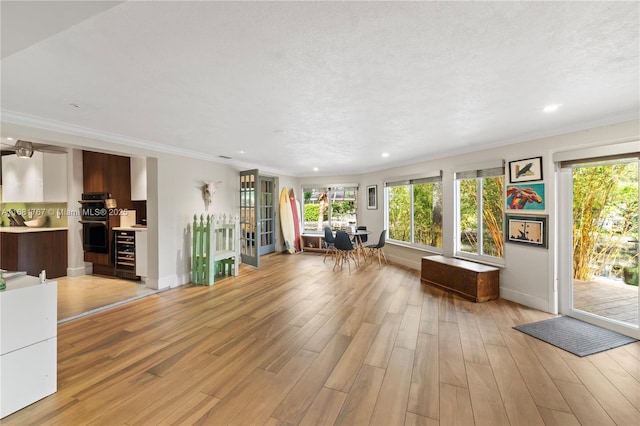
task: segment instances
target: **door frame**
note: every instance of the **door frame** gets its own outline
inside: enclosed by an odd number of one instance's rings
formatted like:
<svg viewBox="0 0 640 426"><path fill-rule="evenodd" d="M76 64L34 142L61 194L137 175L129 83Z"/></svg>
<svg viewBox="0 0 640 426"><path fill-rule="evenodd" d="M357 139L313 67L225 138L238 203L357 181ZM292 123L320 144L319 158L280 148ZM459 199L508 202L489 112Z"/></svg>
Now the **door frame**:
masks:
<svg viewBox="0 0 640 426"><path fill-rule="evenodd" d="M258 205L259 195L259 182L258 169L251 169L253 170L240 171L239 176L240 187L239 192L240 207L241 255L241 262L251 266L259 267L259 255L258 244L260 232L260 217L259 219L260 210ZM252 184L250 187L246 186L243 178L249 177Z"/></svg>
<svg viewBox="0 0 640 426"><path fill-rule="evenodd" d="M640 326L635 326L584 311L574 309L573 304L573 189L572 168L561 168L560 162L563 161L603 157L615 155L631 154L638 151L638 142L626 143L585 149L567 152L557 153L553 157L556 164L556 181L557 199L556 208L558 249L556 253L557 277L557 302L559 309L559 313L633 337L640 339ZM640 293L638 302L640 306Z"/></svg>

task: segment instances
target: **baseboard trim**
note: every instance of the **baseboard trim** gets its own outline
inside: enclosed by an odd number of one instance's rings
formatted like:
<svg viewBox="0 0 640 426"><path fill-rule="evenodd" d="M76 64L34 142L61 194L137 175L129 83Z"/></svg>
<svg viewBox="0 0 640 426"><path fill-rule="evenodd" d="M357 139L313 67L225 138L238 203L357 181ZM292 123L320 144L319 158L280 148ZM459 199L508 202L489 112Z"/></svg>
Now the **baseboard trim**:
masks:
<svg viewBox="0 0 640 426"><path fill-rule="evenodd" d="M66 273L66 275L71 277L87 275L91 275L93 272L93 264L89 264L81 267L69 268L67 268Z"/></svg>
<svg viewBox="0 0 640 426"><path fill-rule="evenodd" d="M549 303L547 300L536 297L520 292L513 290L500 287L500 298L501 298L524 305L545 312L549 312Z"/></svg>

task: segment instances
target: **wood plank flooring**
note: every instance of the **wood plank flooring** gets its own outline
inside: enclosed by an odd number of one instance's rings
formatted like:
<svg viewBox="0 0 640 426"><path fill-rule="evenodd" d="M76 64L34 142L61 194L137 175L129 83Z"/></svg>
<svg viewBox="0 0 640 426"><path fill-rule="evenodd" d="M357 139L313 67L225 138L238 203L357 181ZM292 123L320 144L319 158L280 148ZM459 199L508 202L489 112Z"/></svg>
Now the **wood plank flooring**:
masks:
<svg viewBox="0 0 640 426"><path fill-rule="evenodd" d="M574 296L574 308L607 318L616 320L630 324L638 325L638 308L639 310L638 297L639 287L628 285L622 282L589 281L589 282L574 280L573 288Z"/></svg>
<svg viewBox="0 0 640 426"><path fill-rule="evenodd" d="M640 418L640 342L581 359L514 330L511 326L552 317L550 315L503 300L475 304L421 284L418 272L374 263L354 272L332 270L332 262L323 263L321 254L276 255L263 257L261 269L241 268L240 276L219 281L212 287L183 286L58 325L58 392L2 420L2 425L226 425L331 425L508 425L542 424L549 425L637 425Z"/></svg>
<svg viewBox="0 0 640 426"><path fill-rule="evenodd" d="M81 276L56 278L58 285L58 320L65 320L108 306L153 293L154 290L146 288L143 282L93 275L83 275Z"/></svg>

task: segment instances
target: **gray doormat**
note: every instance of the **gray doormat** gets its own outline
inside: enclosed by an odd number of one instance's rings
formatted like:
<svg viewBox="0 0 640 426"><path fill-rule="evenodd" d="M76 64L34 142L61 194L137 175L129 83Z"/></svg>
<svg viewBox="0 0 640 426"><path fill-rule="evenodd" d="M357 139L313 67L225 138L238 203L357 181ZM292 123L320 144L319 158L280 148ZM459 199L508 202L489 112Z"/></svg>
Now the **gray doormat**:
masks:
<svg viewBox="0 0 640 426"><path fill-rule="evenodd" d="M604 351L638 341L637 339L582 321L566 316L562 316L556 318L512 327L515 329L539 339L581 357Z"/></svg>

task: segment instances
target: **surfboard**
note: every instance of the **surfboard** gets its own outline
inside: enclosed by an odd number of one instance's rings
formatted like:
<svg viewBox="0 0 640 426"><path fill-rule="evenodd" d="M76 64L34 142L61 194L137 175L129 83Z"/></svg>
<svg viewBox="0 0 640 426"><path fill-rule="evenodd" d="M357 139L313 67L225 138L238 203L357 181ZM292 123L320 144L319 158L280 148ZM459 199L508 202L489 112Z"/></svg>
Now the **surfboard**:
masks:
<svg viewBox="0 0 640 426"><path fill-rule="evenodd" d="M292 187L289 191L289 197L291 206L293 223L294 227L295 248L296 252L300 251L300 234L301 234L298 202L296 200L295 193Z"/></svg>
<svg viewBox="0 0 640 426"><path fill-rule="evenodd" d="M289 253L295 253L295 235L291 205L287 188L283 187L280 194L279 207L281 228L286 248Z"/></svg>

